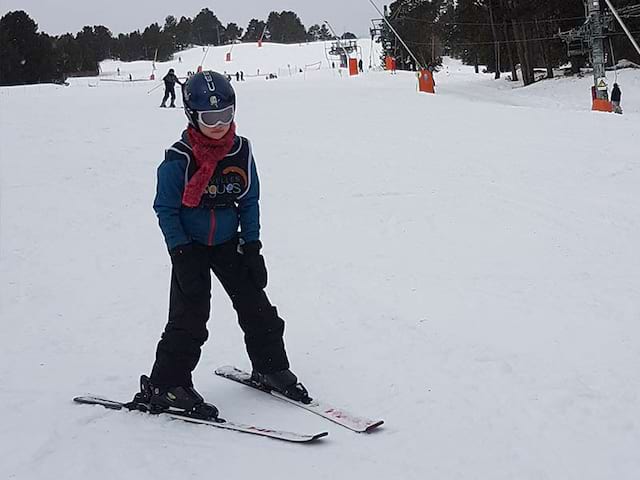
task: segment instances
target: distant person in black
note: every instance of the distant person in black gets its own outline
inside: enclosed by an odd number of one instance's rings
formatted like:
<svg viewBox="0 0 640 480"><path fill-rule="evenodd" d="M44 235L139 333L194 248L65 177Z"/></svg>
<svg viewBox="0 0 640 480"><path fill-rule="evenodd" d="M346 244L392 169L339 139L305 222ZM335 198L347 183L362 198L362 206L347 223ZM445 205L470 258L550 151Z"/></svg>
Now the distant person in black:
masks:
<svg viewBox="0 0 640 480"><path fill-rule="evenodd" d="M165 91L163 99L160 107L165 108L167 99L171 96L171 103L168 107L175 108L175 101L176 97L175 90L175 84L177 83L183 85L175 74L174 69L169 69L168 73L163 79L165 86Z"/></svg>
<svg viewBox="0 0 640 480"><path fill-rule="evenodd" d="M362 73L363 71L363 63L362 59L359 59L358 64L359 71Z"/></svg>
<svg viewBox="0 0 640 480"><path fill-rule="evenodd" d="M614 108L614 112L618 114L622 114L623 113L622 109L620 105L621 101L621 96L622 94L618 84L614 83L613 89L611 95L611 101Z"/></svg>
<svg viewBox="0 0 640 480"><path fill-rule="evenodd" d="M240 73L238 72L237 71L235 75L236 77L236 81L238 81L239 83L240 79Z"/></svg>

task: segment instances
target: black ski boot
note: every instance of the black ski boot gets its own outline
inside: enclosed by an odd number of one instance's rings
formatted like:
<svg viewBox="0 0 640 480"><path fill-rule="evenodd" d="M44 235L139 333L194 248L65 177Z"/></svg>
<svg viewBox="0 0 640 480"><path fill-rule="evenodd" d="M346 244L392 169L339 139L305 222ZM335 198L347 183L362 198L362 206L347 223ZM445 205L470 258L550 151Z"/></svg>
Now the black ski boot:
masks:
<svg viewBox="0 0 640 480"><path fill-rule="evenodd" d="M217 420L219 412L217 408L213 405L205 402L202 396L192 387L177 386L175 387L157 387L152 384L147 376L143 375L140 380L141 387L140 392L135 395L132 403L138 405L138 409L145 410L139 406L146 406L146 411L151 413L172 412L183 414L199 419L210 420Z"/></svg>
<svg viewBox="0 0 640 480"><path fill-rule="evenodd" d="M265 374L255 371L252 372L252 380L260 385L278 392L291 399L308 405L312 401L306 389L297 379L296 375L288 369Z"/></svg>
<svg viewBox="0 0 640 480"><path fill-rule="evenodd" d="M133 400L126 405L130 410L137 409L145 412L149 412L149 405L151 397L151 385L147 376L143 375L140 378L140 391L134 395Z"/></svg>

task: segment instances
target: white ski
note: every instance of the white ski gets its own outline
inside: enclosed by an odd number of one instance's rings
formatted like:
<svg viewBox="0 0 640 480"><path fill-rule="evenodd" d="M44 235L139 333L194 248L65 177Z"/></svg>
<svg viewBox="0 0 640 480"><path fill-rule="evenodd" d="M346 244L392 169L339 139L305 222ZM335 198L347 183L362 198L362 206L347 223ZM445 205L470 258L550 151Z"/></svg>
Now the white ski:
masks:
<svg viewBox="0 0 640 480"><path fill-rule="evenodd" d="M252 425L243 424L220 419L216 420L205 420L191 417L187 415L174 412L162 412L157 415L162 415L174 419L197 424L205 425L217 428L252 434L291 442L302 443L311 442L328 435L328 432L322 432L315 434L303 434L259 427ZM136 411L141 411L135 408L131 409L124 403L94 396L83 396L72 399L77 403L93 405L99 405L106 408L115 410Z"/></svg>
<svg viewBox="0 0 640 480"><path fill-rule="evenodd" d="M293 400L285 396L278 392L265 387L255 382L251 378L251 374L232 366L223 366L215 370L216 375L242 384L270 394L275 397L313 413L358 433L369 432L383 424L384 420L376 420L360 417L322 401L317 399L312 399L311 403L307 404Z"/></svg>

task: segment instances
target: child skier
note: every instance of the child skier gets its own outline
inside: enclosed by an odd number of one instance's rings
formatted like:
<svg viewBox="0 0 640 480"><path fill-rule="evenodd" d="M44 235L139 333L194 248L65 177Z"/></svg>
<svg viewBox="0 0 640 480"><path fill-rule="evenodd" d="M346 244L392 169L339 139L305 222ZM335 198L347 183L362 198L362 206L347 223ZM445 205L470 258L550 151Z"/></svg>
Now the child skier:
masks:
<svg viewBox="0 0 640 480"><path fill-rule="evenodd" d="M307 403L311 401L306 390L290 370L283 340L284 322L266 296L267 273L259 239L259 182L250 143L246 138L236 135L234 119L236 104L235 92L226 77L213 71L203 71L192 76L183 87L183 102L188 124L179 141L166 151L165 158L158 169L157 190L154 206L172 263L168 322L157 348L156 357L150 377L141 376L141 390L133 401L146 404L154 411L178 409L201 418L217 418L218 409L204 400L193 387L192 376L208 334L206 327L210 312L211 270L231 299L244 335L246 347L253 369L252 377L255 382L280 392L290 398Z"/></svg>

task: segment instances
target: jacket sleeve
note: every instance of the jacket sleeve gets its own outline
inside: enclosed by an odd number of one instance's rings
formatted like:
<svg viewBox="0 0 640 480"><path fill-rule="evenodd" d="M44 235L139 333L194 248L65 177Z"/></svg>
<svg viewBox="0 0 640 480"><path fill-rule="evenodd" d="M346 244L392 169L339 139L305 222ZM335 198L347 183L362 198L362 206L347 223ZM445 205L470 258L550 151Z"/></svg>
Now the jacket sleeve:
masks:
<svg viewBox="0 0 640 480"><path fill-rule="evenodd" d="M247 243L259 240L260 236L259 207L259 201L260 189L259 180L252 152L250 153L249 180L249 188L247 192L238 202L240 225L240 237Z"/></svg>
<svg viewBox="0 0 640 480"><path fill-rule="evenodd" d="M171 250L177 246L186 244L191 242L184 229L180 219L180 212L185 179L185 169L182 161L175 160L169 161L165 160L158 169L157 176L157 188L156 195L153 206L159 220L159 224L165 239L168 249Z"/></svg>

